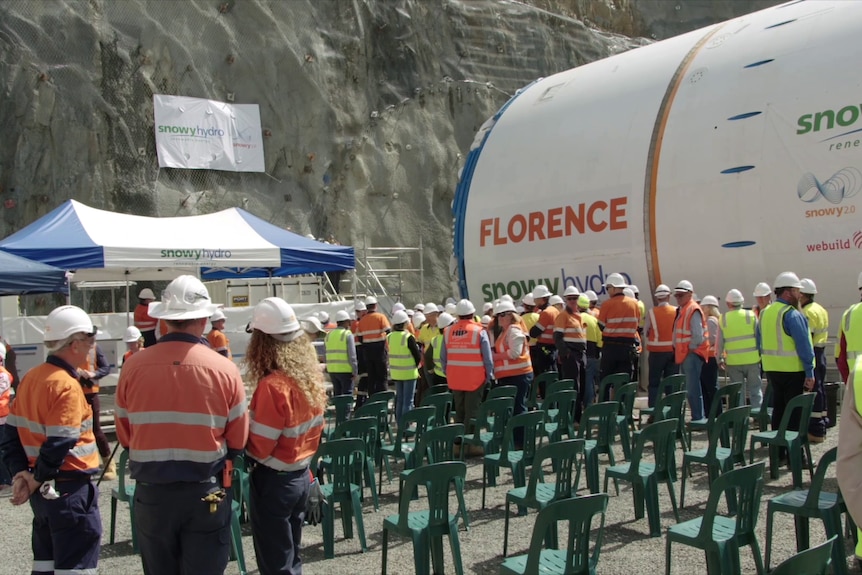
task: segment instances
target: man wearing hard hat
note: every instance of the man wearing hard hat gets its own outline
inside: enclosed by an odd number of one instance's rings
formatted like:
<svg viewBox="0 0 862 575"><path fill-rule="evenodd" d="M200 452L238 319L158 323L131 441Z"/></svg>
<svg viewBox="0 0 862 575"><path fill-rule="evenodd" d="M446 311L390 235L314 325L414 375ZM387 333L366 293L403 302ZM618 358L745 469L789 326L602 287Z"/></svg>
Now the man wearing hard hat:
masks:
<svg viewBox="0 0 862 575"><path fill-rule="evenodd" d="M144 346L148 347L155 344L157 339L156 334L157 320L149 315L148 310L148 305L155 300L155 296L153 292L150 288L143 288L138 295L139 302L134 311L134 324L141 332L144 338Z"/></svg>
<svg viewBox="0 0 862 575"><path fill-rule="evenodd" d="M575 410L575 420L579 422L582 411L585 406L584 402L586 395L586 349L587 337L585 325L582 321L578 305L579 291L575 286L568 286L564 292L565 302L565 309L555 317L555 330L554 337L561 369L561 379L572 379L575 383L578 394L578 400Z"/></svg>
<svg viewBox="0 0 862 575"><path fill-rule="evenodd" d="M612 374L619 373L625 373L632 377L633 373L632 367L634 358L637 354L638 336L637 332L640 320L640 310L636 300L625 295L624 291L628 286L622 275L618 273L613 273L608 275L604 285L610 297L604 302L599 311L598 321L602 330L603 344L600 371L600 380ZM597 401L607 401L610 397L600 397Z"/></svg>
<svg viewBox="0 0 862 575"><path fill-rule="evenodd" d="M762 312L772 301L772 290L768 283L764 282L760 282L755 287L753 295L755 298L756 303L753 309L756 317L759 317Z"/></svg>
<svg viewBox="0 0 862 575"><path fill-rule="evenodd" d="M693 299L693 286L689 280L682 280L676 286L674 295L679 306L674 324L673 337L673 344L676 362L680 367L682 372L686 377L686 389L692 420L700 420L705 418L703 395L700 378L702 370L708 358L709 349L708 330L705 316L699 305Z"/></svg>
<svg viewBox="0 0 862 575"><path fill-rule="evenodd" d="M20 505L29 501L34 517L32 524L33 573L97 573L102 527L98 504L99 498L98 488L92 479L99 469L99 455L93 430L93 414L78 380L76 366L83 362L95 344L97 330L89 316L80 308L66 304L52 311L45 320L44 342L49 354L45 362L27 372L18 388L16 399L12 404L0 442L0 451L13 478L11 504Z"/></svg>
<svg viewBox="0 0 862 575"><path fill-rule="evenodd" d="M165 322L169 332L154 346L143 350L128 359L121 372L116 394L116 428L119 441L128 452L131 477L136 480L134 516L144 574L158 575L192 569L200 573L223 573L227 565L230 547L231 495L231 459L243 452L249 435L249 418L244 385L237 366L202 342L201 338L218 306L212 303L207 289L195 276L183 275L173 280L162 293L162 300L150 306L150 315Z"/></svg>
<svg viewBox="0 0 862 575"><path fill-rule="evenodd" d="M378 302L375 296L368 296L365 300L367 312L359 321L357 339L362 343L362 352L367 373L367 394L372 395L387 388L387 366L386 337L392 328L388 318L377 310Z"/></svg>
<svg viewBox="0 0 862 575"><path fill-rule="evenodd" d="M673 326L677 308L669 303L671 291L667 285L659 284L654 293L655 306L650 309L646 317L643 331L648 353L648 406L654 407L659 393L660 381L665 378L678 373L678 367L674 359L673 338Z"/></svg>
<svg viewBox="0 0 862 575"><path fill-rule="evenodd" d="M212 328L207 335L207 340L214 351L232 360L229 340L224 332L226 321L226 317L224 313L221 309L217 309L210 319Z"/></svg>
<svg viewBox="0 0 862 575"><path fill-rule="evenodd" d="M536 338L536 343L532 350L531 357L535 378L547 371L552 371L556 369L556 349L554 341L555 320L560 311L550 303L551 292L545 285L539 284L531 291L535 306L539 313L538 319L534 326L530 329L529 334L532 338ZM539 394L543 396L545 390L540 387Z"/></svg>
<svg viewBox="0 0 862 575"><path fill-rule="evenodd" d="M333 386L333 395L352 395L354 383L358 374L358 364L353 334L349 331L350 317L346 310L338 310L335 315L336 328L326 334L324 341L326 368Z"/></svg>
<svg viewBox="0 0 862 575"><path fill-rule="evenodd" d="M760 369L760 354L758 350L755 335L757 319L753 311L743 309L744 297L740 290L731 288L726 295L725 302L728 310L721 316L719 323L719 333L717 338L716 351L720 366L725 372L730 382L743 382L745 392L740 395L740 406L744 405L746 393L752 409L760 408L763 396Z"/></svg>
<svg viewBox="0 0 862 575"><path fill-rule="evenodd" d="M773 284L776 300L762 311L757 326L756 335L764 372L772 389L773 401L772 428L777 430L787 405L795 396L814 390L814 352L807 321L797 307L802 285L797 275L792 272L781 272ZM800 431L799 411L795 409L790 419L789 430Z"/></svg>
<svg viewBox="0 0 862 575"><path fill-rule="evenodd" d="M822 443L825 439L826 431L829 424L826 408L825 377L827 368L825 357L825 348L827 343L829 322L828 311L814 299L817 292L816 284L810 278L804 278L800 280L802 287L800 291L800 308L808 321L815 357L815 368L814 372L815 380L814 392L816 395L808 429L809 441L813 443Z"/></svg>
<svg viewBox="0 0 862 575"><path fill-rule="evenodd" d="M862 301L850 306L843 314L839 325L838 342L836 346L836 363L843 380L848 383L850 372L853 368L856 358L862 355ZM861 300L862 300L862 273L860 273L857 282Z"/></svg>

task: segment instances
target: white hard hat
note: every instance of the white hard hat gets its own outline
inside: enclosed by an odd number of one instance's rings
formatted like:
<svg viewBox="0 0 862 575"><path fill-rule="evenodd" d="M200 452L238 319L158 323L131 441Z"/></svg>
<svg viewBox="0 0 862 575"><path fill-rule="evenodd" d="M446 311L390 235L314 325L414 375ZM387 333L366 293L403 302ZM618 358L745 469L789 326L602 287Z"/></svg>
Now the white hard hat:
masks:
<svg viewBox="0 0 862 575"><path fill-rule="evenodd" d="M419 303L415 305L413 309L416 311L424 312L425 308L425 305L421 303Z"/></svg>
<svg viewBox="0 0 862 575"><path fill-rule="evenodd" d="M320 321L321 324L325 326L328 322L329 324L330 317L329 313L326 311L319 311L318 313L317 311L317 316Z"/></svg>
<svg viewBox="0 0 862 575"><path fill-rule="evenodd" d="M682 291L693 292L693 286L691 282L687 280L682 280L676 285L675 291L680 292Z"/></svg>
<svg viewBox="0 0 862 575"><path fill-rule="evenodd" d="M535 302L534 297L532 293L528 293L523 296L522 301L523 304L529 306L535 306ZM862 274L860 274L860 277L862 277Z"/></svg>
<svg viewBox="0 0 862 575"><path fill-rule="evenodd" d="M801 293L812 295L817 294L817 289L815 284L812 279L806 278L800 279L801 287Z"/></svg>
<svg viewBox="0 0 862 575"><path fill-rule="evenodd" d="M162 292L161 301L149 303L148 313L152 318L171 320L182 320L208 318L218 309L217 305L212 303L207 289L199 279L190 275L181 275L173 280Z"/></svg>
<svg viewBox="0 0 862 575"><path fill-rule="evenodd" d="M407 311L401 310L397 310L392 316L391 320L393 325L403 324L409 321L409 317L406 312Z"/></svg>
<svg viewBox="0 0 862 575"><path fill-rule="evenodd" d="M126 328L124 333L123 340L126 343L130 343L135 342L141 339L142 335L139 329L135 326L130 326Z"/></svg>
<svg viewBox="0 0 862 575"><path fill-rule="evenodd" d="M210 321L213 322L221 321L226 319L225 315L221 309L217 309L212 315L210 318Z"/></svg>
<svg viewBox="0 0 862 575"><path fill-rule="evenodd" d="M423 310L426 315L432 313L440 313L440 310L436 303L432 302L428 302L430 303L426 303Z"/></svg>
<svg viewBox="0 0 862 575"><path fill-rule="evenodd" d="M487 313L492 310L494 309L495 305L494 303L490 302L484 302L483 307L483 313Z"/></svg>
<svg viewBox="0 0 862 575"><path fill-rule="evenodd" d="M605 283L605 287L625 288L627 285L622 275L618 273L612 273L607 276Z"/></svg>
<svg viewBox="0 0 862 575"><path fill-rule="evenodd" d="M765 282L761 282L757 284L753 293L754 297L765 297L771 295L772 291L769 285Z"/></svg>
<svg viewBox="0 0 862 575"><path fill-rule="evenodd" d="M789 271L778 274L773 285L774 289L785 288L801 288L802 285L798 277L795 273Z"/></svg>
<svg viewBox="0 0 862 575"><path fill-rule="evenodd" d="M639 294L639 289L637 285L632 284L632 285L629 286L631 290L632 290L634 294Z"/></svg>
<svg viewBox="0 0 862 575"><path fill-rule="evenodd" d="M502 301L504 300L514 303L514 299L511 295L507 294L505 294L500 297L501 302Z"/></svg>
<svg viewBox="0 0 862 575"><path fill-rule="evenodd" d="M262 300L254 307L250 327L272 336L282 341L291 341L300 336L303 332L292 307L283 299L276 297L269 297Z"/></svg>
<svg viewBox="0 0 862 575"><path fill-rule="evenodd" d="M357 311L366 311L367 308L364 302L360 300L356 300L354 303L354 310Z"/></svg>
<svg viewBox="0 0 862 575"><path fill-rule="evenodd" d="M481 325L485 326L486 328L490 323L492 318L488 315L483 315L481 318Z"/></svg>
<svg viewBox="0 0 862 575"><path fill-rule="evenodd" d="M456 299L452 297L448 297L445 302L445 304L456 304Z"/></svg>
<svg viewBox="0 0 862 575"><path fill-rule="evenodd" d="M565 290L563 296L566 297L574 296L578 296L581 294L580 293L576 286L573 285L569 285Z"/></svg>
<svg viewBox="0 0 862 575"><path fill-rule="evenodd" d="M711 295L706 295L708 296L703 297L699 305L708 305L718 307L719 303L716 297Z"/></svg>
<svg viewBox="0 0 862 575"><path fill-rule="evenodd" d="M415 315L416 311L412 309L407 309L405 310L408 316L412 318Z"/></svg>
<svg viewBox="0 0 862 575"><path fill-rule="evenodd" d="M303 329L306 333L313 335L318 333L324 331L323 325L319 319L315 316L311 316L300 322Z"/></svg>
<svg viewBox="0 0 862 575"><path fill-rule="evenodd" d="M392 306L392 310L391 310L393 314L398 311L405 311L406 309L406 305L405 307L403 303L397 302Z"/></svg>
<svg viewBox="0 0 862 575"><path fill-rule="evenodd" d="M413 326L418 329L426 320L425 315L421 312L416 312L412 319ZM439 318L438 323L439 325Z"/></svg>
<svg viewBox="0 0 862 575"><path fill-rule="evenodd" d="M594 302L598 300L598 295L592 290L588 290L583 293L589 298L589 302Z"/></svg>
<svg viewBox="0 0 862 575"><path fill-rule="evenodd" d="M631 289L630 287L625 287L623 290L623 295L626 297L634 298L634 293Z"/></svg>
<svg viewBox="0 0 862 575"><path fill-rule="evenodd" d="M495 316L496 315L507 312L514 312L515 308L512 302L501 300L494 308L493 312Z"/></svg>
<svg viewBox="0 0 862 575"><path fill-rule="evenodd" d="M744 297L740 290L736 289L732 289L727 292L725 299L726 303L740 304L744 304Z"/></svg>
<svg viewBox="0 0 862 575"><path fill-rule="evenodd" d="M516 313L521 314L522 314L525 312L525 308L521 305L517 305L519 306L516 306Z"/></svg>
<svg viewBox="0 0 862 575"><path fill-rule="evenodd" d="M6 362L5 361L7 354L7 349L5 345L1 342L0 343L0 361Z"/></svg>
<svg viewBox="0 0 862 575"><path fill-rule="evenodd" d="M540 284L535 286L531 293L534 300L538 298L544 298L549 297L552 295L549 289L544 284Z"/></svg>
<svg viewBox="0 0 862 575"><path fill-rule="evenodd" d="M448 303L445 305L444 312L449 313L454 316L457 315L457 304L453 303Z"/></svg>
<svg viewBox="0 0 862 575"><path fill-rule="evenodd" d="M653 296L660 297L671 295L671 291L668 285L660 284L656 289Z"/></svg>
<svg viewBox="0 0 862 575"><path fill-rule="evenodd" d="M336 323L344 321L349 321L350 317L347 311L342 309L343 310L338 310L335 314L334 319Z"/></svg>
<svg viewBox="0 0 862 575"><path fill-rule="evenodd" d="M43 341L47 342L54 341L61 341L77 333L84 333L90 335L95 335L97 329L90 318L85 311L78 307L70 305L66 305L54 309L47 317L45 323L45 328Z"/></svg>
<svg viewBox="0 0 862 575"><path fill-rule="evenodd" d="M377 298L374 296L367 296L364 302L366 306L372 305L376 305L378 302Z"/></svg>
<svg viewBox="0 0 862 575"><path fill-rule="evenodd" d="M558 295L551 295L549 299L548 304L553 306L554 305L561 305L564 303L562 298Z"/></svg>
<svg viewBox="0 0 862 575"><path fill-rule="evenodd" d="M156 298L154 292L149 288L144 288L139 292L138 297L140 299L148 299L155 300Z"/></svg>
<svg viewBox="0 0 862 575"><path fill-rule="evenodd" d="M452 324L456 321L456 318L451 315L447 313L442 313L438 318L437 323L437 327L441 329L445 328Z"/></svg>
<svg viewBox="0 0 862 575"><path fill-rule="evenodd" d="M455 312L458 317L465 316L474 314L476 310L472 302L466 299L461 299L456 305Z"/></svg>

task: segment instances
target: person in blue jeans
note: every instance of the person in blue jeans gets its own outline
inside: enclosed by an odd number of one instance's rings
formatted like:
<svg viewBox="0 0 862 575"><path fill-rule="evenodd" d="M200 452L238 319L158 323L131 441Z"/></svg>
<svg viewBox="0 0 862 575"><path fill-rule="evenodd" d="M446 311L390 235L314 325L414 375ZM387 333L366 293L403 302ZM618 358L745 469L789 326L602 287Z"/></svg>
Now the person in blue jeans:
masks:
<svg viewBox="0 0 862 575"><path fill-rule="evenodd" d="M700 379L702 370L708 355L709 344L707 327L705 317L699 305L693 299L693 287L690 281L681 280L675 289L674 293L678 306L673 333L673 343L675 355L675 360L681 367L681 373L686 376L686 387L691 416L691 420L700 420L705 418L704 403Z"/></svg>
<svg viewBox="0 0 862 575"><path fill-rule="evenodd" d="M388 334L386 339L388 351L390 377L396 384L396 420L400 433L403 433L402 423L404 414L413 409L413 400L419 373L418 368L421 362L421 353L413 335L404 330L409 317L405 311L399 310L393 314L391 322L393 331Z"/></svg>

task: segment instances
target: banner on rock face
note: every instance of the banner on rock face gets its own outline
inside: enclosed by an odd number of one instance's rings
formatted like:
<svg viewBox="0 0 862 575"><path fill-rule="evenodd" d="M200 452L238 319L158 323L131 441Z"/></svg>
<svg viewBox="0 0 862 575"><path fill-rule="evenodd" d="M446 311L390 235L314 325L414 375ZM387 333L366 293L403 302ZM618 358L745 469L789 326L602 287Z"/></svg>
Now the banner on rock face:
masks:
<svg viewBox="0 0 862 575"><path fill-rule="evenodd" d="M232 104L204 99L176 96L154 95L154 111L156 148L160 167L220 170L242 172L264 172L265 168L259 107L255 104Z"/></svg>

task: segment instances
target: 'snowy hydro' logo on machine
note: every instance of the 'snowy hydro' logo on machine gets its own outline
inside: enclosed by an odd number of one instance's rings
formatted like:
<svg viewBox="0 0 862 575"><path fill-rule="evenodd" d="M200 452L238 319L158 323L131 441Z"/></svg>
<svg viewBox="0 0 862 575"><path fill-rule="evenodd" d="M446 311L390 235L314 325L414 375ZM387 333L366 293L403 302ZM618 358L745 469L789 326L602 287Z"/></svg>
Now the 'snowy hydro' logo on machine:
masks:
<svg viewBox="0 0 862 575"><path fill-rule="evenodd" d="M559 276L532 279L517 279L486 283L480 287L485 301L493 301L506 293L517 300L533 290L536 285L543 284L554 294L562 294L567 287L574 286L581 292L589 290L595 291L599 295L603 295L606 291L604 285L606 279L610 272L606 273L601 263L594 274L587 270L582 274L561 268ZM621 274L627 283L632 283L630 274L623 272L616 272Z"/></svg>
<svg viewBox="0 0 862 575"><path fill-rule="evenodd" d="M843 201L857 195L862 188L862 172L854 167L848 167L840 170L824 181L819 181L815 175L811 173L804 174L798 183L797 192L799 199L803 202L810 204L818 202L821 198L834 205L832 207L805 210L805 218L824 217L839 217L856 213L856 205L839 206Z"/></svg>
<svg viewBox="0 0 862 575"><path fill-rule="evenodd" d="M840 251L847 250L862 249L862 231L857 231L849 237L840 238L828 240L824 240L817 243L807 244L806 247L808 252L817 252Z"/></svg>

